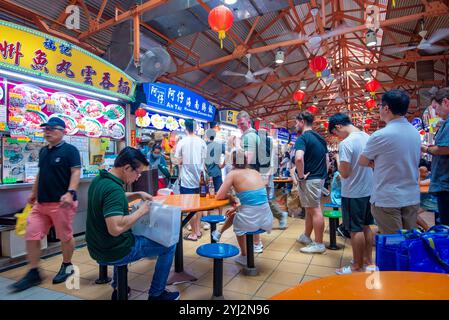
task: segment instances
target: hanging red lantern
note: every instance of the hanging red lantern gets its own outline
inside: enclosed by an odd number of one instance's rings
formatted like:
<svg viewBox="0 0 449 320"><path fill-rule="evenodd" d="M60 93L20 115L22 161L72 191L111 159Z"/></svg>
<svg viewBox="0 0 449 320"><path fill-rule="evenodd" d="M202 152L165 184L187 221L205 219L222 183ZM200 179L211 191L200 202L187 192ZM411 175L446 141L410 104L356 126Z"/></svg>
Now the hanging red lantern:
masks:
<svg viewBox="0 0 449 320"><path fill-rule="evenodd" d="M366 101L365 104L365 105L370 112L374 107L375 107L377 103L375 99L370 99Z"/></svg>
<svg viewBox="0 0 449 320"><path fill-rule="evenodd" d="M368 131L370 128L370 124L365 124L364 127L365 131Z"/></svg>
<svg viewBox="0 0 449 320"><path fill-rule="evenodd" d="M329 125L330 124L326 121L324 124L324 126L327 130L329 126Z"/></svg>
<svg viewBox="0 0 449 320"><path fill-rule="evenodd" d="M426 134L425 130L420 130L419 132L421 136L424 136Z"/></svg>
<svg viewBox="0 0 449 320"><path fill-rule="evenodd" d="M310 60L309 65L310 69L315 73L317 77L321 77L321 72L326 69L328 63L326 58L325 58L321 56L316 56Z"/></svg>
<svg viewBox="0 0 449 320"><path fill-rule="evenodd" d="M305 96L305 92L301 90L297 90L293 95L293 99L297 102L298 102L298 106L301 107L302 101L303 100Z"/></svg>
<svg viewBox="0 0 449 320"><path fill-rule="evenodd" d="M230 9L223 5L221 5L216 7L209 12L208 20L209 26L210 24L211 29L218 33L220 41L220 47L223 48L223 40L226 36L226 32L232 27L234 19L232 12Z"/></svg>
<svg viewBox="0 0 449 320"><path fill-rule="evenodd" d="M135 116L141 118L146 116L147 112L146 110L142 108L138 108L135 112Z"/></svg>
<svg viewBox="0 0 449 320"><path fill-rule="evenodd" d="M377 90L381 88L380 82L375 79L368 81L365 86L366 89L369 93L370 91L371 96L375 96Z"/></svg>
<svg viewBox="0 0 449 320"><path fill-rule="evenodd" d="M313 105L307 108L307 110L313 114L314 114L318 111L318 107L315 105Z"/></svg>
<svg viewBox="0 0 449 320"><path fill-rule="evenodd" d="M371 118L369 118L365 120L365 124L371 125L373 121Z"/></svg>

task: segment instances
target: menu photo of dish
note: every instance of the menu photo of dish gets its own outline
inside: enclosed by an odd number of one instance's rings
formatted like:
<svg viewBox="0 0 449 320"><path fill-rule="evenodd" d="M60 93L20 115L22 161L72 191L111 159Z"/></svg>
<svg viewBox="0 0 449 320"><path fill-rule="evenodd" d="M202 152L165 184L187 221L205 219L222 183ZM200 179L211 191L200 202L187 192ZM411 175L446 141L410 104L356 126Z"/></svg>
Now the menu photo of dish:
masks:
<svg viewBox="0 0 449 320"><path fill-rule="evenodd" d="M178 129L179 125L177 120L171 116L168 116L167 119L166 124L165 126L168 130L173 131Z"/></svg>
<svg viewBox="0 0 449 320"><path fill-rule="evenodd" d="M70 94L62 92L56 92L51 95L51 99L53 104L47 106L47 111L51 113L64 114L69 115L73 115L77 113L80 106L79 101L77 98Z"/></svg>
<svg viewBox="0 0 449 320"><path fill-rule="evenodd" d="M82 102L79 111L84 117L87 117L97 119L103 116L104 109L104 105L100 101L91 99Z"/></svg>
<svg viewBox="0 0 449 320"><path fill-rule="evenodd" d="M73 117L63 114L53 114L53 115L49 117L49 119L54 118L58 118L64 121L66 127L65 132L68 135L73 135L77 133L79 129L77 119L76 121Z"/></svg>
<svg viewBox="0 0 449 320"><path fill-rule="evenodd" d="M163 129L165 125L167 117L163 117L158 114L154 114L153 116L152 114L151 121L152 125L157 129Z"/></svg>
<svg viewBox="0 0 449 320"><path fill-rule="evenodd" d="M97 120L93 118L89 118L87 117L82 119L80 124L79 125L80 131L85 135L89 137L93 137L97 138L101 136L103 132L103 128L101 123Z"/></svg>
<svg viewBox="0 0 449 320"><path fill-rule="evenodd" d="M41 88L34 85L26 84L18 84L9 90L9 106L25 109L27 105L32 105L39 106L41 110L45 108L48 97L47 93Z"/></svg>
<svg viewBox="0 0 449 320"><path fill-rule="evenodd" d="M105 135L115 139L121 139L125 137L125 129L124 125L119 122L115 121L107 121L105 125Z"/></svg>
<svg viewBox="0 0 449 320"><path fill-rule="evenodd" d="M103 113L104 114L104 118L108 120L118 121L124 119L125 115L125 110L122 106L115 104L110 104L106 106Z"/></svg>

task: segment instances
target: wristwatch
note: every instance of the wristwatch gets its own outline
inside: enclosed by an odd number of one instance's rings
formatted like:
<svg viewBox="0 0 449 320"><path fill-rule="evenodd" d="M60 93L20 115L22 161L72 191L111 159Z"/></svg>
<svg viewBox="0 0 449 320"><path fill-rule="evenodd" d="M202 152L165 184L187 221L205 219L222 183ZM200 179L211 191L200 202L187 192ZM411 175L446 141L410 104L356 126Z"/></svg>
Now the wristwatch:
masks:
<svg viewBox="0 0 449 320"><path fill-rule="evenodd" d="M74 190L70 190L66 191L68 192L72 195L73 201L76 201L77 199L77 192Z"/></svg>

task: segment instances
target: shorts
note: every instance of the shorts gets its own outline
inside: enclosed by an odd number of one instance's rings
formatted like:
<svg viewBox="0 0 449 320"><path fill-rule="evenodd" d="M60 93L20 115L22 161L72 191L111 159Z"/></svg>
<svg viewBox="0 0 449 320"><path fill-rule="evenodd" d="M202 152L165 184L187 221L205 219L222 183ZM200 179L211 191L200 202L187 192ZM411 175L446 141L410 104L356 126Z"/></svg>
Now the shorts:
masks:
<svg viewBox="0 0 449 320"><path fill-rule="evenodd" d="M180 186L180 194L198 194L200 193L200 189L198 188L187 188Z"/></svg>
<svg viewBox="0 0 449 320"><path fill-rule="evenodd" d="M222 180L222 176L221 175L219 176L211 178L213 179L213 181L214 189L216 193L217 193L221 186L223 182Z"/></svg>
<svg viewBox="0 0 449 320"><path fill-rule="evenodd" d="M371 209L372 214L378 226L380 234L393 234L397 233L400 229L408 229L416 228L417 224L417 216L419 208L419 204L396 208L378 207L372 204Z"/></svg>
<svg viewBox="0 0 449 320"><path fill-rule="evenodd" d="M59 202L51 203L36 203L27 219L27 223L25 239L28 240L41 240L48 234L50 227L55 226L56 236L62 242L69 242L73 237L73 227L72 229L73 220L77 211L78 203L76 200L71 207L65 208L61 208Z"/></svg>
<svg viewBox="0 0 449 320"><path fill-rule="evenodd" d="M320 206L321 202L322 189L324 184L324 179L313 179L311 180L300 181L298 185L299 195L300 200L302 207L307 208L317 208Z"/></svg>
<svg viewBox="0 0 449 320"><path fill-rule="evenodd" d="M350 232L362 232L364 227L374 224L374 220L371 211L370 197L354 198L350 198L342 197L341 201L342 209L343 224L345 229Z"/></svg>
<svg viewBox="0 0 449 320"><path fill-rule="evenodd" d="M430 194L426 193L428 194L421 193L420 198L420 207L425 210L431 212L437 212L438 210L438 206L437 199L434 195Z"/></svg>

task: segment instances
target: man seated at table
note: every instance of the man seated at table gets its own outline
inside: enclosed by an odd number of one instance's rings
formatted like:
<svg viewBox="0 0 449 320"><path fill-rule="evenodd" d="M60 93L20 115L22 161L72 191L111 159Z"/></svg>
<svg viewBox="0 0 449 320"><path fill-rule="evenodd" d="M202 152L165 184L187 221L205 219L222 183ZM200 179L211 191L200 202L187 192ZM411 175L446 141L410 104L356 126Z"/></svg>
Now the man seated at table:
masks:
<svg viewBox="0 0 449 320"><path fill-rule="evenodd" d="M114 163L114 167L108 172L104 170L92 181L88 193L88 207L86 233L87 246L90 256L100 264L119 266L140 260L142 258L158 256L154 274L149 291L148 300L178 300L180 296L179 292L170 292L165 289L167 280L172 263L176 246L165 247L149 239L142 236L133 235L131 229L138 219L148 213L152 197L144 192L125 193L125 184L131 184L139 178L145 166L150 165L144 155L137 149L126 147L119 154ZM145 201L134 213L129 214L128 202L139 198ZM115 266L112 285L113 289L112 300L117 299L117 270Z"/></svg>

